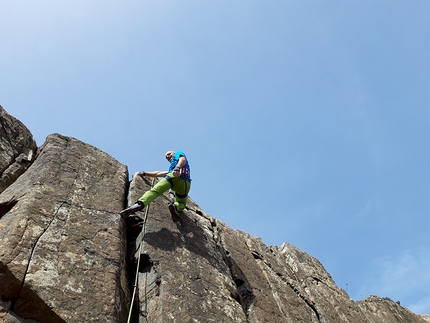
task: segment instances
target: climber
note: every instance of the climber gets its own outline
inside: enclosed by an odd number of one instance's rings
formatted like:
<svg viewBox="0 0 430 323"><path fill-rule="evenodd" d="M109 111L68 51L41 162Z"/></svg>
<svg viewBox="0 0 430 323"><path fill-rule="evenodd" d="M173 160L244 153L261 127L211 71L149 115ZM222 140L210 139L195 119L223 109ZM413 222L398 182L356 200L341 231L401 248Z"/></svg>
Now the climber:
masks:
<svg viewBox="0 0 430 323"><path fill-rule="evenodd" d="M152 188L148 191L133 205L125 209L120 212L121 217L125 219L129 216L139 211L143 210L144 207L149 205L153 200L161 195L168 190L171 189L175 192L175 202L169 204L168 208L174 221L179 221L179 213L185 208L188 198L188 194L191 185L190 170L189 164L185 154L181 151L167 151L164 157L170 162L169 171L139 172L137 174L142 177L146 176L151 177L164 177Z"/></svg>

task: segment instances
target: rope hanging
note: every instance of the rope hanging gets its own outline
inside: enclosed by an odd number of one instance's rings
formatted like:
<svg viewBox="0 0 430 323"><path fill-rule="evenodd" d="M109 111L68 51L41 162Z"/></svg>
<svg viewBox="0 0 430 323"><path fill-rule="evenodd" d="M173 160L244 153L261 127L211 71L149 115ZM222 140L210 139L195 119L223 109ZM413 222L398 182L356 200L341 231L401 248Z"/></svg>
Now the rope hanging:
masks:
<svg viewBox="0 0 430 323"><path fill-rule="evenodd" d="M127 323L130 323L135 296L138 288L138 283L139 271L141 255L143 243L143 240L146 233L146 223L148 214L149 206L147 206L145 212L144 218L143 219L143 223L142 230L138 237L141 236L141 238L139 242L139 248L137 264L136 270L136 274L134 283L134 287L129 312ZM152 188L154 184L155 179L154 177L151 184L151 188Z"/></svg>

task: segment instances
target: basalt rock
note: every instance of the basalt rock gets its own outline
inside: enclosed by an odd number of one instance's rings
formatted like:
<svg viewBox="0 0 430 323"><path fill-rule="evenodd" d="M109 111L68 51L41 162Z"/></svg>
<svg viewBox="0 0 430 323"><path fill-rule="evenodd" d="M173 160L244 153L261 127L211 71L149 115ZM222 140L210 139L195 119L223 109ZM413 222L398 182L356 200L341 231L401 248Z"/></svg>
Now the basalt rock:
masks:
<svg viewBox="0 0 430 323"><path fill-rule="evenodd" d="M0 105L0 193L17 179L29 166L35 157L37 146L35 141L30 131L18 120L10 115Z"/></svg>
<svg viewBox="0 0 430 323"><path fill-rule="evenodd" d="M129 296L125 265L125 240L124 225L116 214L123 206L128 179L126 167L98 149L71 138L51 134L39 151L35 161L19 178L0 195L0 288L0 295L7 310L24 319L31 319L37 322L122 322L126 316Z"/></svg>
<svg viewBox="0 0 430 323"><path fill-rule="evenodd" d="M73 138L55 134L47 137L46 142L39 148L35 159L22 175L0 194L0 323L72 323L83 322L220 323L300 323L429 323L429 315L417 315L390 299L373 296L358 302L353 301L343 289L339 288L318 260L288 243L277 246L266 246L260 238L233 229L205 212L191 199L177 222L172 221L167 205L173 197L170 193L163 194L147 208L124 221L117 213L127 204L131 204L155 183L154 179L135 176L129 184L127 167L99 149ZM11 139L12 146L20 146Z"/></svg>
<svg viewBox="0 0 430 323"><path fill-rule="evenodd" d="M425 316L419 316L387 298L372 297L360 302L353 301L343 289L339 288L318 260L288 243L279 246L266 246L260 238L232 229L222 222L206 214L198 205L191 201L185 211L180 214L180 221L173 222L166 207L172 197L166 194L151 204L148 209L138 214L145 222L136 217L128 219L131 267L139 258L142 264L137 271L138 282L137 295L134 306L135 322L205 322L290 323L294 322L319 323L393 323L427 323ZM133 202L153 184L150 180L134 175L129 192L129 201Z"/></svg>

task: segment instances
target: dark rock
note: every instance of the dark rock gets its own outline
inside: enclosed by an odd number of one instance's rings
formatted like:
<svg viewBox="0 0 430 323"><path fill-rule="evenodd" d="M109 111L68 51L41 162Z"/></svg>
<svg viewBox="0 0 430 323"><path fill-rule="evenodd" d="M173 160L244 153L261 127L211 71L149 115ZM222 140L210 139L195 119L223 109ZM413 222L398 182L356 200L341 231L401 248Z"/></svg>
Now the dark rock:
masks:
<svg viewBox="0 0 430 323"><path fill-rule="evenodd" d="M15 181L29 167L35 156L37 149L36 143L30 131L18 120L10 115L0 106L0 193Z"/></svg>
<svg viewBox="0 0 430 323"><path fill-rule="evenodd" d="M137 316L135 322L182 322L208 322L289 323L293 322L320 323L340 322L359 323L384 323L399 322L422 323L427 322L424 317L414 314L407 309L390 300L378 301L354 302L343 289L338 287L319 261L288 243L278 247L265 245L261 239L233 229L203 212L200 207L191 200L186 210L180 214L180 220L173 223L167 208L171 196L165 195L154 201L147 210L138 214L142 218L147 218L146 225L142 225L136 230L137 219L128 219L129 229L134 225L134 240L130 236L131 268L141 254L145 260L146 269L138 273L138 295L134 309ZM133 203L145 191L149 189L152 184L148 178L144 180L135 175L130 187L129 203Z"/></svg>
<svg viewBox="0 0 430 323"><path fill-rule="evenodd" d="M35 320L39 322L114 322L123 319L127 312L129 293L127 284L125 264L125 237L124 224L115 212L122 210L128 179L127 168L100 150L72 138L51 134L40 149L36 159L29 169L0 195L0 205L3 210L0 221L0 295L3 300L11 303L10 309L22 318Z"/></svg>

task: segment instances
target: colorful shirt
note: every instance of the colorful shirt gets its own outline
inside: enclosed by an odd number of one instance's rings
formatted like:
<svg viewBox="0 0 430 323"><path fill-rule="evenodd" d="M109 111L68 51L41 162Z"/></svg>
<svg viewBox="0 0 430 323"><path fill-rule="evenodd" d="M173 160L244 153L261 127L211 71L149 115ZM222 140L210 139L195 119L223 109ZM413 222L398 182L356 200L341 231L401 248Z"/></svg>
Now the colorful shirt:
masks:
<svg viewBox="0 0 430 323"><path fill-rule="evenodd" d="M177 165L179 161L179 158L183 156L186 160L186 162L181 171L180 177L183 179L188 181L191 182L190 173L190 167L188 161L188 160L185 155L182 151L179 151L175 153L170 162L169 171L169 173L172 172Z"/></svg>

